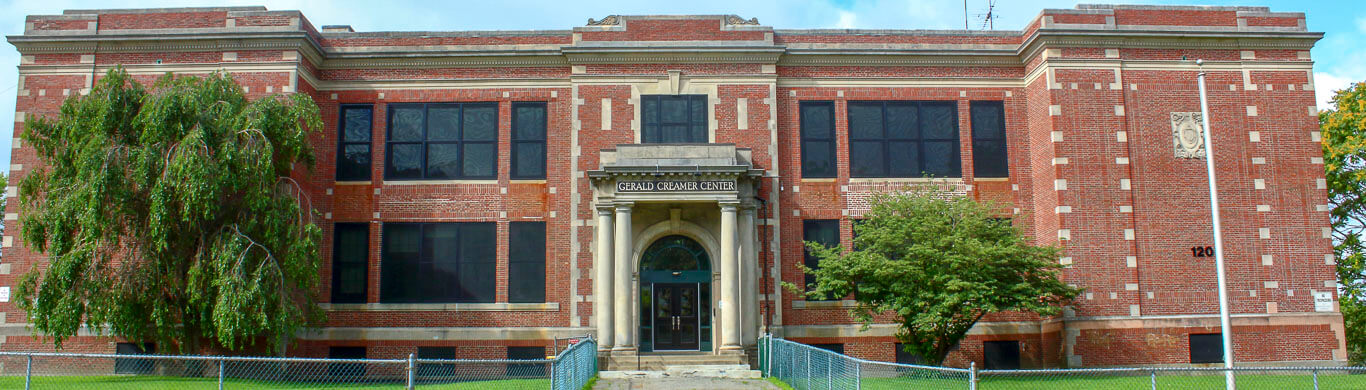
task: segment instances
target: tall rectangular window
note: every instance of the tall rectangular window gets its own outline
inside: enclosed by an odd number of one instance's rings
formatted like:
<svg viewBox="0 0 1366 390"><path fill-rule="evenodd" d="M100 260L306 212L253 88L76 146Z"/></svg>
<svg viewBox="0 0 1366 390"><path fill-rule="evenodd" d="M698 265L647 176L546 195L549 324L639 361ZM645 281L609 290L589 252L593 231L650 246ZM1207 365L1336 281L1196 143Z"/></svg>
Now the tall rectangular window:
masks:
<svg viewBox="0 0 1366 390"><path fill-rule="evenodd" d="M371 179L371 159L372 105L341 105L338 123L338 152L336 162L336 181L367 181Z"/></svg>
<svg viewBox="0 0 1366 390"><path fill-rule="evenodd" d="M1007 155L1008 156L1005 132L1003 102L997 101L976 101L970 103L970 115L973 139L972 143L973 151L974 177L1001 178L1009 176Z"/></svg>
<svg viewBox="0 0 1366 390"><path fill-rule="evenodd" d="M803 241L815 242L828 247L838 247L840 244L839 220L803 220ZM805 266L811 269L819 269L819 258L814 256L809 250L805 250L804 261ZM804 282L806 286L812 285L816 280L815 275L807 273Z"/></svg>
<svg viewBox="0 0 1366 390"><path fill-rule="evenodd" d="M546 177L546 166L547 104L542 102L519 102L512 104L513 115L511 141L512 145L510 178L515 179L542 179Z"/></svg>
<svg viewBox="0 0 1366 390"><path fill-rule="evenodd" d="M334 227L331 303L366 303L366 287L368 283L369 225L365 223L336 223Z"/></svg>
<svg viewBox="0 0 1366 390"><path fill-rule="evenodd" d="M546 249L546 226L544 222L511 222L509 226L509 265L508 298L511 303L540 303L545 301L546 261L545 257Z"/></svg>
<svg viewBox="0 0 1366 390"><path fill-rule="evenodd" d="M386 223L383 228L381 271L381 303L439 303L468 302L491 303L495 299L496 242L495 225L491 222L468 223Z"/></svg>
<svg viewBox="0 0 1366 390"><path fill-rule="evenodd" d="M707 95L647 95L641 97L642 106L641 118L644 123L642 130L642 143L708 143Z"/></svg>
<svg viewBox="0 0 1366 390"><path fill-rule="evenodd" d="M836 177L836 164L834 120L834 107L833 102L800 102L801 171L804 178L831 178Z"/></svg>
<svg viewBox="0 0 1366 390"><path fill-rule="evenodd" d="M1190 363L1223 363L1223 357L1222 334L1189 334L1189 341Z"/></svg>
<svg viewBox="0 0 1366 390"><path fill-rule="evenodd" d="M497 174L497 143L498 103L405 103L389 105L385 176L389 180L446 179L495 179Z"/></svg>
<svg viewBox="0 0 1366 390"><path fill-rule="evenodd" d="M958 122L955 102L877 101L848 102L849 150L851 177L879 178L884 177L961 177Z"/></svg>

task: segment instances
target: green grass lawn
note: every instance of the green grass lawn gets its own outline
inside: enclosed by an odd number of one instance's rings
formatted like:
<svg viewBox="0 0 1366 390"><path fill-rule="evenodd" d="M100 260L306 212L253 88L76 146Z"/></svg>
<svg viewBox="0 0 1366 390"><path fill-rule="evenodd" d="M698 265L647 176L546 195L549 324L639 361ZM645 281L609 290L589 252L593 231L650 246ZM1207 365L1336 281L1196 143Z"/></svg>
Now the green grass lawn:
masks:
<svg viewBox="0 0 1366 390"><path fill-rule="evenodd" d="M32 381L32 389L154 390L182 390L217 389L217 378L197 378L150 376L35 376ZM404 383L388 382L346 384L338 383L303 382L280 382L238 379L225 379L224 389L244 389L249 390L266 389L405 389ZM419 383L417 387L423 389L446 390L492 390L515 389L548 389L551 385L549 379L510 379L439 384L435 383L429 384ZM0 378L0 389L23 389L25 377L6 376Z"/></svg>
<svg viewBox="0 0 1366 390"><path fill-rule="evenodd" d="M1093 377L1083 377L1078 373L1068 376L1024 376L1010 377L988 376L979 378L978 389L987 390L1012 390L1035 389L1061 390L1072 389L1151 389L1151 379L1148 375L1125 376L1107 376L1098 373ZM918 389L968 389L966 379L910 377L893 377L889 378L864 378L861 385L863 390ZM1237 375L1238 389L1270 389L1275 390L1314 389L1313 378L1309 375L1247 375ZM1224 376L1218 374L1208 375L1177 375L1160 373L1157 379L1157 389L1223 389ZM1319 379L1319 388L1324 390L1335 389L1355 389L1366 390L1366 375L1320 374ZM796 389L827 389L826 378L813 378L809 381L799 378L793 378L787 383ZM835 379L834 388L855 388L852 379Z"/></svg>

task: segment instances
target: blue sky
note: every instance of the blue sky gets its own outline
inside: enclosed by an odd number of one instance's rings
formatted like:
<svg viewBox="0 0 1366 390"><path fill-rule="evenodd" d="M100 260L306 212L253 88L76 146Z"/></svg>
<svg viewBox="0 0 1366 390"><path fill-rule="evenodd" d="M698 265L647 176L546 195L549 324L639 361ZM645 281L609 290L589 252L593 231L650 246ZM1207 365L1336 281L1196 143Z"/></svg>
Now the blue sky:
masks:
<svg viewBox="0 0 1366 390"><path fill-rule="evenodd" d="M61 13L63 9L184 7L189 6L261 5L273 10L301 10L314 25L349 24L358 31L487 30L566 29L584 24L587 19L613 14L737 14L746 18L757 17L762 24L780 28L963 29L963 2L948 0L825 0L793 1L765 0L699 0L660 2L614 0L608 1L416 1L222 0L212 1L192 0L172 1L125 0L116 2L79 0L0 0L0 30L6 35L22 35L25 15ZM1354 81L1366 80L1366 26L1366 8L1351 0L1311 1L1155 1L1129 0L1122 3L1153 4L1268 6L1276 12L1306 12L1309 30L1327 33L1312 51L1320 108L1325 107L1332 90L1341 88ZM996 29L1017 30L1033 19L1044 8L1073 8L1077 1L1003 1L996 6ZM0 64L7 67L0 74L0 123L13 123L17 78L18 53L8 43L0 47ZM987 0L968 0L969 25L975 29L983 28L979 15L984 13ZM9 161L12 137L0 135L0 161ZM0 164L0 171L9 172L9 163Z"/></svg>

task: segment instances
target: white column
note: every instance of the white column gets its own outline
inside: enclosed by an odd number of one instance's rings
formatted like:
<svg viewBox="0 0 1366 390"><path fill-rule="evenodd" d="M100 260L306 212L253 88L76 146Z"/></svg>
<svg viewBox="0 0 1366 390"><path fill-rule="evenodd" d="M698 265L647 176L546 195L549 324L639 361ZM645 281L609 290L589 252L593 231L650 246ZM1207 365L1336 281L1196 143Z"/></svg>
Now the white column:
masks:
<svg viewBox="0 0 1366 390"><path fill-rule="evenodd" d="M596 236L597 240L595 254L594 273L594 286L596 325L599 344L599 350L610 350L614 344L614 327L613 323L614 313L614 279L613 214L613 209L609 206L600 206L597 210Z"/></svg>
<svg viewBox="0 0 1366 390"><path fill-rule="evenodd" d="M759 307L758 302L758 280L757 255L755 224L755 209L751 206L740 209L739 229L741 281L742 301L740 306L742 327L742 345L748 346L755 344L757 340Z"/></svg>
<svg viewBox="0 0 1366 390"><path fill-rule="evenodd" d="M720 350L741 350L740 337L739 287L740 271L738 257L736 230L737 216L737 203L721 203L721 285L720 291L721 295L719 305L721 309L721 335Z"/></svg>
<svg viewBox="0 0 1366 390"><path fill-rule="evenodd" d="M615 284L614 309L615 344L612 351L636 351L636 346L633 337L634 333L632 328L636 323L631 319L634 311L631 307L633 291L631 287L632 241L631 203L618 203L615 207L615 252L614 256L615 272L613 283Z"/></svg>

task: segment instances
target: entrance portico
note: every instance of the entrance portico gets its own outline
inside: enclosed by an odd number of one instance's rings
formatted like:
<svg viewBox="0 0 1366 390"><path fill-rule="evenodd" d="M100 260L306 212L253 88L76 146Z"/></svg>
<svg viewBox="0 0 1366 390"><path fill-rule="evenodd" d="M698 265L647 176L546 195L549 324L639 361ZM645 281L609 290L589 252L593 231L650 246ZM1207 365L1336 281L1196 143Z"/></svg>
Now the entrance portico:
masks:
<svg viewBox="0 0 1366 390"><path fill-rule="evenodd" d="M739 354L744 347L753 343L758 330L757 255L754 214L754 197L763 171L752 167L749 150L729 144L634 144L601 151L600 170L587 172L593 184L597 212L594 250L594 309L601 350L621 355L654 350L688 350Z"/></svg>

